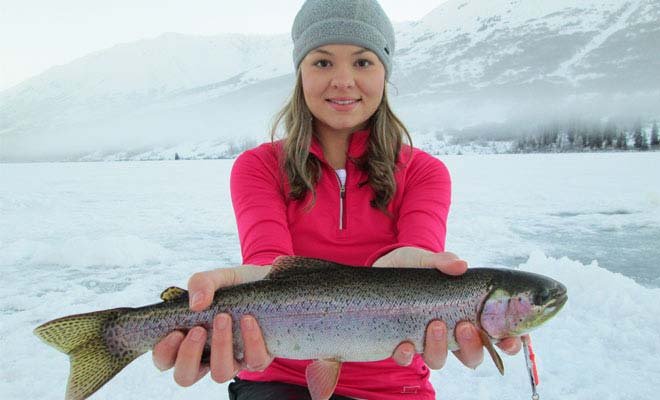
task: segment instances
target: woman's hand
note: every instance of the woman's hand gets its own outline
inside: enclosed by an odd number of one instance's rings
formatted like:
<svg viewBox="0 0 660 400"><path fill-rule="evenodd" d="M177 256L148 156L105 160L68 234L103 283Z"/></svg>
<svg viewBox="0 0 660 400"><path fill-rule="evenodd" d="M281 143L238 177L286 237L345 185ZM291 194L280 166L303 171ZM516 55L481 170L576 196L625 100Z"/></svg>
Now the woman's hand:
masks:
<svg viewBox="0 0 660 400"><path fill-rule="evenodd" d="M402 247L396 249L376 260L372 267L397 267L436 268L445 274L454 275L461 275L467 271L467 262L458 258L455 254L447 252L436 253L413 247ZM474 369L483 361L483 345L477 328L469 322L460 322L456 327L455 332L456 340L460 348L452 353L467 367ZM447 356L447 329L445 323L441 321L432 321L427 327L423 359L430 369L439 369L444 366ZM393 352L393 358L399 365L404 366L410 365L416 350L411 342L403 342ZM510 355L516 354L521 348L521 338L506 338L496 344L505 352Z"/></svg>
<svg viewBox="0 0 660 400"><path fill-rule="evenodd" d="M245 316L240 320L241 333L244 344L244 355L243 364L239 364L233 354L232 318L227 314L219 314L214 318L211 345L210 365L201 364L202 353L207 339L207 331L201 327L195 327L185 335L179 331L172 332L158 343L153 350L153 361L157 368L163 371L174 367L174 379L180 386L191 386L211 371L211 378L220 383L230 380L242 369L260 371L266 368L273 359L268 353L258 324L252 316ZM194 274L189 280L188 287L191 311L200 311L209 307L212 302L215 291L219 288L263 279L270 271L270 267L252 266L247 265L242 267L221 269Z"/></svg>

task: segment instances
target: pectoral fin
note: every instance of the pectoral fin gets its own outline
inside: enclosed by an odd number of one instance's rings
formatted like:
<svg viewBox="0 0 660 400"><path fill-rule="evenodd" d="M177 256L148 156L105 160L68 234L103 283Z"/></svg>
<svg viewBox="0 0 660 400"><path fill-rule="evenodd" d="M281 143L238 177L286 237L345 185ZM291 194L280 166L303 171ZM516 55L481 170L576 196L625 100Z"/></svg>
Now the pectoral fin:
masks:
<svg viewBox="0 0 660 400"><path fill-rule="evenodd" d="M307 366L306 371L306 378L308 387L312 400L328 400L332 395L338 382L341 366L341 362L334 360L317 360Z"/></svg>
<svg viewBox="0 0 660 400"><path fill-rule="evenodd" d="M499 371L501 375L504 375L504 367L503 362L501 358L497 352L487 333L480 329L480 337L484 345L488 351L492 359Z"/></svg>

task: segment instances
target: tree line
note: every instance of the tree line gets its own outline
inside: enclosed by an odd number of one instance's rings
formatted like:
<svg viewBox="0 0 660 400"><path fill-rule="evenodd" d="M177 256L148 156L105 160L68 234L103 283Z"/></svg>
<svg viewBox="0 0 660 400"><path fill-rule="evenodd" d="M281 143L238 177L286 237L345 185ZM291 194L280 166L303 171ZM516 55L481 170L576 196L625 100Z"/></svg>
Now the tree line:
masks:
<svg viewBox="0 0 660 400"><path fill-rule="evenodd" d="M514 140L512 152L571 152L594 151L635 151L660 150L660 140L657 121L643 123L640 119L632 123L619 123L612 121L604 123L590 123L573 121L565 124L556 123L538 128L535 133L525 133Z"/></svg>

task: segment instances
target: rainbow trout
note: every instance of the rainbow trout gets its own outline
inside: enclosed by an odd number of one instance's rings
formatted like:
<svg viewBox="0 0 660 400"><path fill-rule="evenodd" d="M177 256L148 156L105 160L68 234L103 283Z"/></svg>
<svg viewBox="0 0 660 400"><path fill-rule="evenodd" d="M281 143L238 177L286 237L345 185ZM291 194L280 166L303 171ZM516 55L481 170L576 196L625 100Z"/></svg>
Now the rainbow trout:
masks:
<svg viewBox="0 0 660 400"><path fill-rule="evenodd" d="M168 288L161 296L162 302L138 308L120 308L69 316L53 320L35 328L35 334L48 344L69 355L71 364L66 399L75 400L87 398L136 358L148 351L167 334L175 330L186 331L197 325L211 330L213 317L219 313L230 313L233 319L235 357L242 358L243 346L239 330L239 317L249 314L257 318L269 351L273 356L295 359L317 359L305 371L312 399L328 399L334 392L342 361L365 362L389 358L394 348L403 341L411 341L420 352L423 348L425 329L430 321L438 319L446 322L450 349L457 349L458 345L454 338L454 328L459 321L469 321L479 328L482 339L499 370L503 374L503 365L491 342L502 338L522 335L554 316L567 301L566 287L545 276L513 270L475 268L458 277L443 274L434 269L352 267L304 257L279 257L264 280L218 289L210 309L196 313L189 309L187 292L179 288Z"/></svg>

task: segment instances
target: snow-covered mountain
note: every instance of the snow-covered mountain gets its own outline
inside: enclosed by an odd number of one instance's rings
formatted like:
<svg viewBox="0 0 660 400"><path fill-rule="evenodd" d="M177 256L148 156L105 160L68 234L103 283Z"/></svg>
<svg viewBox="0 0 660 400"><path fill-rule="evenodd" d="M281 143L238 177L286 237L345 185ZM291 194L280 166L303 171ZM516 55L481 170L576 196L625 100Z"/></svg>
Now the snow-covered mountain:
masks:
<svg viewBox="0 0 660 400"><path fill-rule="evenodd" d="M592 117L660 115L660 22L660 1L652 0L448 0L419 21L398 24L395 64L389 92L395 109L413 132L425 137L440 131L497 123L523 123L549 121L575 115ZM208 141L233 143L266 139L272 115L284 104L293 86L292 46L288 35L266 36L225 35L208 37L166 34L154 39L124 44L89 55L64 66L57 67L0 93L0 160L58 159L139 149L186 145Z"/></svg>

